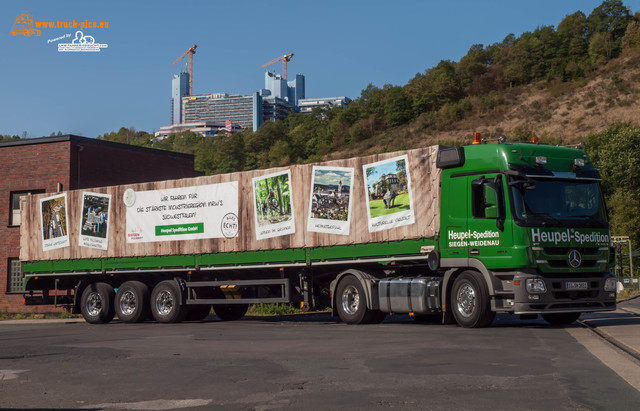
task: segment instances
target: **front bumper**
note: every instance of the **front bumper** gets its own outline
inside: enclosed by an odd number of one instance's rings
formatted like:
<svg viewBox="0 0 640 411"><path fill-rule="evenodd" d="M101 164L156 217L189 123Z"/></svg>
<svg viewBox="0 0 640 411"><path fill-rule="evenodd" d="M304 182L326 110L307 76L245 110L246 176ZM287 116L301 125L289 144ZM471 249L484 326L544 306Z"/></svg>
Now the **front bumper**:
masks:
<svg viewBox="0 0 640 411"><path fill-rule="evenodd" d="M577 312L611 311L616 309L616 291L605 291L604 286L606 279L611 276L607 273L594 273L577 276L545 276L533 273L517 272L513 279L513 314L535 314ZM526 279L544 279L547 291L540 293L528 292L526 285ZM571 289L577 285L581 285L580 289Z"/></svg>

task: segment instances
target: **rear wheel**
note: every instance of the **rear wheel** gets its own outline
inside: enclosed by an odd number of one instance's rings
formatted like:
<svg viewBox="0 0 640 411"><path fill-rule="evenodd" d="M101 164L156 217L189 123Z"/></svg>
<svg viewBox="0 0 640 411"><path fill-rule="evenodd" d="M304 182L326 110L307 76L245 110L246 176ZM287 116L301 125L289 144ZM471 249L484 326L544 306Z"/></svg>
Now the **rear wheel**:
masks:
<svg viewBox="0 0 640 411"><path fill-rule="evenodd" d="M454 282L451 292L451 300L453 313L456 321L461 327L477 328L489 326L495 317L495 313L491 311L489 293L484 280L474 273L467 271L459 275Z"/></svg>
<svg viewBox="0 0 640 411"><path fill-rule="evenodd" d="M110 322L114 318L115 314L113 305L115 293L113 287L106 283L99 282L88 285L84 290L81 297L81 312L86 322L93 324L101 324Z"/></svg>
<svg viewBox="0 0 640 411"><path fill-rule="evenodd" d="M182 321L185 318L187 311L185 306L181 305L180 294L177 283L172 280L166 280L159 283L155 286L151 295L151 301L150 305L152 314L156 321L164 323L174 323Z"/></svg>
<svg viewBox="0 0 640 411"><path fill-rule="evenodd" d="M115 310L118 318L124 322L131 323L136 323L144 321L148 317L149 305L149 292L148 288L144 283L137 281L127 281L118 288L115 299Z"/></svg>
<svg viewBox="0 0 640 411"><path fill-rule="evenodd" d="M542 318L548 323L552 325L568 325L576 321L580 317L581 313L579 312L572 312L568 313L543 314L542 313Z"/></svg>
<svg viewBox="0 0 640 411"><path fill-rule="evenodd" d="M234 321L239 320L244 317L248 309L248 304L217 304L213 306L215 313L221 321Z"/></svg>
<svg viewBox="0 0 640 411"><path fill-rule="evenodd" d="M348 275L341 280L336 290L336 303L338 315L342 321L348 324L361 324L370 323L374 318L375 312L367 308L366 297L363 286L357 278L352 275Z"/></svg>

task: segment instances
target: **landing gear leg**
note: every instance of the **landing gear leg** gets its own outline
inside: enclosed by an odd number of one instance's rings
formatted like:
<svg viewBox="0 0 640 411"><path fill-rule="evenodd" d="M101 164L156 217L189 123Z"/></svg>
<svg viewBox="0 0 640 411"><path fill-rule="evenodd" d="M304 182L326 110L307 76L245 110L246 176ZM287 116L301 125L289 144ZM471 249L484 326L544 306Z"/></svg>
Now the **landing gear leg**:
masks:
<svg viewBox="0 0 640 411"><path fill-rule="evenodd" d="M313 290L313 275L309 273L305 270L299 275L300 281L300 288L302 292L303 297L303 301L301 307L302 311L308 312L314 309L316 305Z"/></svg>

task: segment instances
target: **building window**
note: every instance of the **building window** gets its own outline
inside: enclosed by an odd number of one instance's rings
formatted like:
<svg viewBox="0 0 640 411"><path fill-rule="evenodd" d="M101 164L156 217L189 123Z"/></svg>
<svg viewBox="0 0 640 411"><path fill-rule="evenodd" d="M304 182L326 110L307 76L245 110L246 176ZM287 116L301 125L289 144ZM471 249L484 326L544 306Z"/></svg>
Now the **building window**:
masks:
<svg viewBox="0 0 640 411"><path fill-rule="evenodd" d="M23 283L23 274L22 267L21 263L19 259L11 258L8 262L9 272L8 279L9 281L7 289L8 292L24 292Z"/></svg>
<svg viewBox="0 0 640 411"><path fill-rule="evenodd" d="M12 192L10 201L11 203L11 212L9 218L10 218L9 225L17 226L21 224L20 205L20 201L21 197L31 194L44 193L46 190L29 190L31 191L26 191Z"/></svg>

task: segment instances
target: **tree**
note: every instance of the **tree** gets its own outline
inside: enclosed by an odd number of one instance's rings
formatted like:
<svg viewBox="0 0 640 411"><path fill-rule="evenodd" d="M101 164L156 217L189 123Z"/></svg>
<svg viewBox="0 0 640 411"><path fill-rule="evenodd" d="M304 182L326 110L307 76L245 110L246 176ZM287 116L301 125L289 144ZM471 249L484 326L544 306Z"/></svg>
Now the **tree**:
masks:
<svg viewBox="0 0 640 411"><path fill-rule="evenodd" d="M460 59L456 66L456 74L459 79L461 87L469 94L477 94L479 91L477 87L477 79L486 73L493 57L489 51L484 49L482 44L473 44L465 56Z"/></svg>
<svg viewBox="0 0 640 411"><path fill-rule="evenodd" d="M409 99L406 97L402 87L391 87L387 92L386 100L384 109L386 124L391 127L403 125L411 120L411 105Z"/></svg>
<svg viewBox="0 0 640 411"><path fill-rule="evenodd" d="M608 33L612 43L611 52L611 56L617 56L621 49L622 39L625 33L626 28L632 18L629 8L623 5L622 0L605 0L602 4L594 9L588 18L588 33L590 38L599 33Z"/></svg>
<svg viewBox="0 0 640 411"><path fill-rule="evenodd" d="M625 34L622 40L622 46L623 50L629 50L638 48L640 45L640 22L633 20L635 21L631 21L627 27Z"/></svg>

